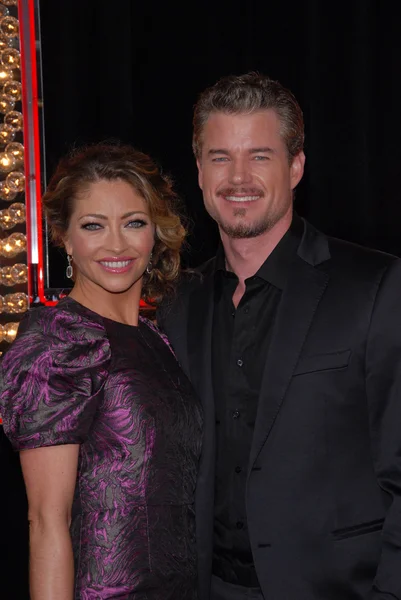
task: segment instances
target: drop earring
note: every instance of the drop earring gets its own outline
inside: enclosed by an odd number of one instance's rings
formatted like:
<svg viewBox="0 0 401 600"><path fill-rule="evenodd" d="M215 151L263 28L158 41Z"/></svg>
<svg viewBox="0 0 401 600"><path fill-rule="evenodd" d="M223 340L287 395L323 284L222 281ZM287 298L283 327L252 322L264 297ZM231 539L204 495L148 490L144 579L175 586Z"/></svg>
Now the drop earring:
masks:
<svg viewBox="0 0 401 600"><path fill-rule="evenodd" d="M153 257L153 253L151 253L150 256L148 264L146 268L146 272L149 276L151 274L153 267L152 259Z"/></svg>
<svg viewBox="0 0 401 600"><path fill-rule="evenodd" d="M68 279L72 279L73 275L72 258L68 253L67 256L68 265L66 269L66 276Z"/></svg>

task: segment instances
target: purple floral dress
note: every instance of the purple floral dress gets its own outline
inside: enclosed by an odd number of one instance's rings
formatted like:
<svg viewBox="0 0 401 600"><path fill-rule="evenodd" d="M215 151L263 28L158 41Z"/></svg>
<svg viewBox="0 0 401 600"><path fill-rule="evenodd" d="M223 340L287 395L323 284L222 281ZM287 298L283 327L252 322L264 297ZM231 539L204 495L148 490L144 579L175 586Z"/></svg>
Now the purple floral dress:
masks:
<svg viewBox="0 0 401 600"><path fill-rule="evenodd" d="M198 463L201 449L201 412L199 403L165 339L151 322L141 319L137 328L100 317L70 298L65 298L54 308L32 309L21 324L18 336L4 356L0 368L0 404L5 432L16 450L63 444L80 444L79 462L73 509L71 531L75 563L75 599L86 600L124 599L141 600L193 600L197 598L194 496Z"/></svg>

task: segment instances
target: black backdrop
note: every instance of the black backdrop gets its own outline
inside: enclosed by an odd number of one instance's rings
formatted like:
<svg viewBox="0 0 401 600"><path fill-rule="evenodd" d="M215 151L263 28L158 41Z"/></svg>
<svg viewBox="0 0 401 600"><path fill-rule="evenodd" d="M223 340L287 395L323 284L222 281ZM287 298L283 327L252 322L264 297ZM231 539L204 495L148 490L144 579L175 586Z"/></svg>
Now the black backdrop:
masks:
<svg viewBox="0 0 401 600"><path fill-rule="evenodd" d="M197 185L195 164L191 152L191 121L192 107L200 91L222 75L259 69L294 90L304 110L306 125L307 170L297 194L297 211L327 233L401 255L398 177L401 154L401 89L399 84L401 61L400 19L396 16L397 0L375 0L272 2L261 0L204 0L199 4L179 2L136 2L132 0L72 0L60 2L41 0L47 160L48 174L53 170L60 156L73 145L110 138L122 139L153 155L173 177L193 223L189 240L191 249L184 258L192 267L213 254L217 240L215 227L205 213ZM51 264L51 283L55 286L63 284L64 257L57 251Z"/></svg>
<svg viewBox="0 0 401 600"><path fill-rule="evenodd" d="M152 154L173 177L193 223L185 262L193 267L212 255L217 243L217 231L204 211L191 150L191 111L199 91L223 75L258 69L293 89L305 113L307 169L296 196L297 211L326 233L401 255L401 206L398 185L401 161L401 52L400 21L397 0L354 0L331 2L308 0L293 2L258 0L203 0L199 4L188 2L137 2L133 0L40 0L41 12L46 140L46 167L49 175L60 157L74 145L108 139L120 139ZM21 481L3 440L2 540L9 559L0 563L1 600L26 599L26 580L21 574L26 568L26 531ZM50 280L52 287L64 286L65 257L58 251L51 251Z"/></svg>

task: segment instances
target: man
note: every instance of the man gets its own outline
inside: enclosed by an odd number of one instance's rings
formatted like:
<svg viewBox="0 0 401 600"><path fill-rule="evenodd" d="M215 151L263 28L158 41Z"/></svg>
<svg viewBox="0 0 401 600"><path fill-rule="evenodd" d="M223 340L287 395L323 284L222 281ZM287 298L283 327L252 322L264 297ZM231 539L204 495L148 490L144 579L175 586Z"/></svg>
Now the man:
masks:
<svg viewBox="0 0 401 600"><path fill-rule="evenodd" d="M163 311L159 322L169 336L178 357L204 403L204 445L197 495L200 600L263 598L267 600L401 600L401 261L394 257L324 236L293 213L293 190L302 178L304 167L302 112L292 94L278 83L254 72L241 76L224 78L204 92L195 107L193 144L206 208L218 225L222 244L216 256L202 268L202 275L183 282L173 305Z"/></svg>

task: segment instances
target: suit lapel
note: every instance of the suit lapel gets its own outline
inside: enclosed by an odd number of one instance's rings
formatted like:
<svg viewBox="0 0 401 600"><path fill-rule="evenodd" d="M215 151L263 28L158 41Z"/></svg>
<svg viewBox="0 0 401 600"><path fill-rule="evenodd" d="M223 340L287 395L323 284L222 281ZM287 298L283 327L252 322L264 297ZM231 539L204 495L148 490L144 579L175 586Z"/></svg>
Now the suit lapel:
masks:
<svg viewBox="0 0 401 600"><path fill-rule="evenodd" d="M188 356L190 376L193 385L196 391L201 398L209 398L213 397L212 380L211 350L212 332L213 310L213 283L214 279L212 274L205 276L201 285L192 292L189 303L188 324Z"/></svg>
<svg viewBox="0 0 401 600"><path fill-rule="evenodd" d="M329 258L327 240L306 224L304 236L297 254L291 267L287 283L283 293L274 326L272 338L264 370L259 398L257 415L250 457L249 470L251 469L271 430L278 414L284 398L318 305L329 280L329 276L323 271L318 270L314 265Z"/></svg>
<svg viewBox="0 0 401 600"><path fill-rule="evenodd" d="M213 393L212 370L212 332L214 301L214 285L213 268L210 273L204 276L202 283L192 293L189 299L188 316L188 357L190 378L195 391L201 399L203 408L204 431L201 460L198 473L195 504L196 512L196 528L198 559L199 597L205 599L209 597L212 565L214 481L215 463L215 409Z"/></svg>

